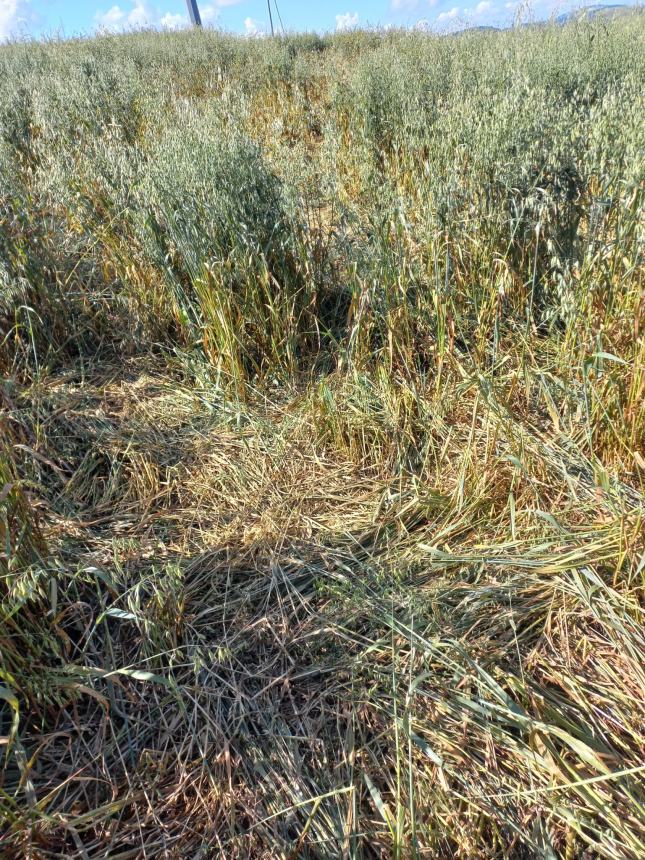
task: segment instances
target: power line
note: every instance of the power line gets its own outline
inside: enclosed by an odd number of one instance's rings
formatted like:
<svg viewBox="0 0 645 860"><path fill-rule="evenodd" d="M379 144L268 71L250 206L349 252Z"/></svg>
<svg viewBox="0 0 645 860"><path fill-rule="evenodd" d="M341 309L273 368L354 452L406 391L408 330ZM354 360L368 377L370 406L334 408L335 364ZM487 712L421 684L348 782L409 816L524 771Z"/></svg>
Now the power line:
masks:
<svg viewBox="0 0 645 860"><path fill-rule="evenodd" d="M280 11L278 5L277 0L274 0L274 3L282 31L283 35L285 34L285 30Z"/></svg>

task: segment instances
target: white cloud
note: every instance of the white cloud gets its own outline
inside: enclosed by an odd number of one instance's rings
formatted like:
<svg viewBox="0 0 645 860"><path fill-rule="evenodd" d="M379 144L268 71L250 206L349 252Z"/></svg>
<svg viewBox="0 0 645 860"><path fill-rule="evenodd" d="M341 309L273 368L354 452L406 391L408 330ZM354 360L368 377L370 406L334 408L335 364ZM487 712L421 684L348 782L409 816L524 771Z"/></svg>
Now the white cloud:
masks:
<svg viewBox="0 0 645 860"><path fill-rule="evenodd" d="M166 13L160 20L160 24L162 28L171 30L180 29L186 26L188 22L185 16L181 14Z"/></svg>
<svg viewBox="0 0 645 860"><path fill-rule="evenodd" d="M437 5L438 0L390 0L390 11L395 12L411 12L416 10L420 7L432 8Z"/></svg>
<svg viewBox="0 0 645 860"><path fill-rule="evenodd" d="M204 4L200 2L199 7L202 23L207 26L214 23L219 19L220 13L220 9L239 4L242 0L212 0L212 2Z"/></svg>
<svg viewBox="0 0 645 860"><path fill-rule="evenodd" d="M94 17L98 28L112 31L122 29L150 26L154 24L155 12L146 0L133 0L131 10L124 10L118 5L113 6L105 12L98 11Z"/></svg>
<svg viewBox="0 0 645 860"><path fill-rule="evenodd" d="M18 5L17 0L0 0L0 38L4 39L10 36L18 22Z"/></svg>
<svg viewBox="0 0 645 860"><path fill-rule="evenodd" d="M417 8L420 4L420 0L390 0L390 7L391 11L397 12L402 11L411 11Z"/></svg>
<svg viewBox="0 0 645 860"><path fill-rule="evenodd" d="M248 16L244 21L245 35L252 38L266 35L265 27L263 23Z"/></svg>
<svg viewBox="0 0 645 860"><path fill-rule="evenodd" d="M488 0L482 0L473 8L465 7L462 14L466 18L473 18L478 19L485 15L493 9L493 4Z"/></svg>
<svg viewBox="0 0 645 860"><path fill-rule="evenodd" d="M34 19L34 14L30 7L30 0L0 0L0 41L4 40L13 36L20 35Z"/></svg>
<svg viewBox="0 0 645 860"><path fill-rule="evenodd" d="M234 5L232 4L240 1L238 0L232 0L232 2L223 2L218 2L211 3L204 6L200 6L201 19L203 24L207 25L215 23L219 17L219 8L225 5Z"/></svg>
<svg viewBox="0 0 645 860"><path fill-rule="evenodd" d="M135 27L151 26L154 22L155 11L150 7L146 0L139 0L135 2L133 10L128 14L128 25Z"/></svg>
<svg viewBox="0 0 645 860"><path fill-rule="evenodd" d="M119 6L114 6L105 12L97 12L95 15L95 22L98 28L109 30L117 29L125 24L126 14Z"/></svg>
<svg viewBox="0 0 645 860"><path fill-rule="evenodd" d="M445 12L439 14L437 18L437 23L447 22L456 19L459 14L459 7L456 6Z"/></svg>
<svg viewBox="0 0 645 860"><path fill-rule="evenodd" d="M349 13L339 14L335 16L336 22L336 31L346 31L355 28L358 24L359 16L356 12L352 14L348 12Z"/></svg>
<svg viewBox="0 0 645 860"><path fill-rule="evenodd" d="M160 27L166 29L180 29L189 25L189 20L186 14L167 12L161 10L149 0L130 0L130 8L114 5L106 11L100 11L95 14L95 21L97 28L112 31L116 31L149 27ZM205 26L214 24L219 18L220 8L237 4L241 0L212 0L212 2L200 6L201 19ZM0 0L0 4L7 2L16 2L16 0Z"/></svg>

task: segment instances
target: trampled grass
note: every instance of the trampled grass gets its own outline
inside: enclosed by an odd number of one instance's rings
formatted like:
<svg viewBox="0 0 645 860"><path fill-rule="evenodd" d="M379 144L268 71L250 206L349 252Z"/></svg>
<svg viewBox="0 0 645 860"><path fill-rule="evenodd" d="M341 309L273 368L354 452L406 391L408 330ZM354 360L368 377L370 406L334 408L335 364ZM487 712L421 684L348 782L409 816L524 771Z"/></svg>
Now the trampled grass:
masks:
<svg viewBox="0 0 645 860"><path fill-rule="evenodd" d="M244 40L213 33L141 34L46 44L14 44L0 49L0 741L0 853L3 857L64 858L220 857L641 858L645 852L645 635L643 628L645 429L645 103L645 26L637 12L621 19L447 37L397 32Z"/></svg>

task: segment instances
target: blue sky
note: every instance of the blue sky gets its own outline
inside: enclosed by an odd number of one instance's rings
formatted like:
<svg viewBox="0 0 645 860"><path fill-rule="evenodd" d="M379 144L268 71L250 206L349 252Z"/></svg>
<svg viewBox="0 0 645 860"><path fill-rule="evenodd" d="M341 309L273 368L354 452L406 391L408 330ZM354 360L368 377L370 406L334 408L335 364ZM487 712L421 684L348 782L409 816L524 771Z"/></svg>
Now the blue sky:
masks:
<svg viewBox="0 0 645 860"><path fill-rule="evenodd" d="M528 6L515 0L326 0L322 3L312 3L301 0L277 0L284 27L289 30L316 30L320 32L369 25L427 26L438 29L452 29L460 26L510 23L519 8ZM185 26L188 21L185 0L60 0L0 0L0 39L22 36L58 34L68 36L91 33L101 29L119 30L149 26L171 28ZM197 0L205 24L234 32L255 35L268 31L269 19L266 0ZM583 0L576 3L565 0L531 0L532 16L537 20L584 4ZM274 24L280 24L274 10Z"/></svg>

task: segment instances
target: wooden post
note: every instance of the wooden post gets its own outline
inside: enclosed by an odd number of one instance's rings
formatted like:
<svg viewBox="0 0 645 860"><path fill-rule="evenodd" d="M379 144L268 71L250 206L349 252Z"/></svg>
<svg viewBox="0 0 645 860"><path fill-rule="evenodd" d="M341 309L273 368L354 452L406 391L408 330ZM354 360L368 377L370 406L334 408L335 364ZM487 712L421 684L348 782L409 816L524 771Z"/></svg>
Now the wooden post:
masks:
<svg viewBox="0 0 645 860"><path fill-rule="evenodd" d="M197 0L186 0L189 14L191 22L193 26L201 27L202 23L200 14L197 2Z"/></svg>

